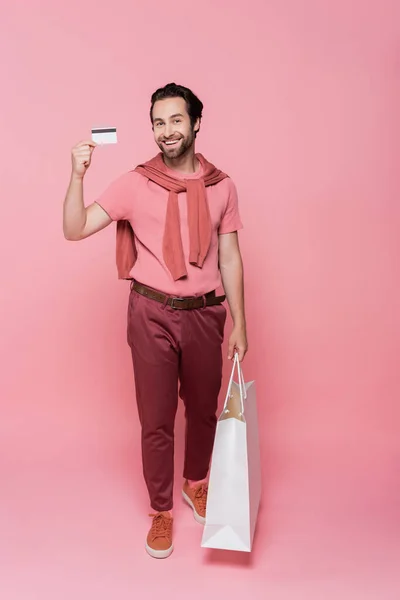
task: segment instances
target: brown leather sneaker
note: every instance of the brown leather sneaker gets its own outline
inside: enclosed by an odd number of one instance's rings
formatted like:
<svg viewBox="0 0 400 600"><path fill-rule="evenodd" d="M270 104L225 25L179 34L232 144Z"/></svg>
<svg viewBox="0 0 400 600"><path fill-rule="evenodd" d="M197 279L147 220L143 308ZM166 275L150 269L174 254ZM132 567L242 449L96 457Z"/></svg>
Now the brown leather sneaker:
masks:
<svg viewBox="0 0 400 600"><path fill-rule="evenodd" d="M152 525L147 537L146 544L146 550L151 557L161 559L166 558L170 556L173 550L172 535L172 529L173 519L169 512L160 512L156 514L150 514L149 516L153 517Z"/></svg>
<svg viewBox="0 0 400 600"><path fill-rule="evenodd" d="M195 520L199 523L204 525L205 523L206 510L208 487L208 483L202 483L195 487L190 487L187 481L185 481L182 493L184 499L187 503L193 510Z"/></svg>

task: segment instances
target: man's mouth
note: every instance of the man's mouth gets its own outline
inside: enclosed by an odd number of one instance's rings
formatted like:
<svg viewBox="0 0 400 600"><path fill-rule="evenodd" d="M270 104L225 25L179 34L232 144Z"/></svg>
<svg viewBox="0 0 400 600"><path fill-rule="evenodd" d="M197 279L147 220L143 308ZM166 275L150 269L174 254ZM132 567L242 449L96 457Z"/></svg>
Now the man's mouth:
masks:
<svg viewBox="0 0 400 600"><path fill-rule="evenodd" d="M169 147L173 146L179 143L180 139L175 140L163 141L164 144Z"/></svg>

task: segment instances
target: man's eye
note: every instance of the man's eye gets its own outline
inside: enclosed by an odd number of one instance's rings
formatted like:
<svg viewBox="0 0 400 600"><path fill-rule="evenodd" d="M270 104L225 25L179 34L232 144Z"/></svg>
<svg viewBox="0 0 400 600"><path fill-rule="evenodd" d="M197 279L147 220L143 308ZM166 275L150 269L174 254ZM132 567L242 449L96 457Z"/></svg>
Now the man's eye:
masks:
<svg viewBox="0 0 400 600"><path fill-rule="evenodd" d="M177 119L173 122L178 123L182 122L181 121L180 119Z"/></svg>
<svg viewBox="0 0 400 600"><path fill-rule="evenodd" d="M161 122L157 122L156 125L156 127L159 127L163 124Z"/></svg>

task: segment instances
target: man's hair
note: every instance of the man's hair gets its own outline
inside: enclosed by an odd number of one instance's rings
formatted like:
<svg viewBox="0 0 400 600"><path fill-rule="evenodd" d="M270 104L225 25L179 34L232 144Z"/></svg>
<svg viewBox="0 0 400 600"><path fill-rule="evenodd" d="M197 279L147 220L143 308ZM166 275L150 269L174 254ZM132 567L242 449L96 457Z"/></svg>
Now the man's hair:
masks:
<svg viewBox="0 0 400 600"><path fill-rule="evenodd" d="M151 122L153 123L153 111L154 105L157 101L169 98L181 97L185 100L192 127L193 128L197 120L202 118L203 104L200 100L189 88L173 83L170 83L165 86L156 90L152 95L150 113Z"/></svg>

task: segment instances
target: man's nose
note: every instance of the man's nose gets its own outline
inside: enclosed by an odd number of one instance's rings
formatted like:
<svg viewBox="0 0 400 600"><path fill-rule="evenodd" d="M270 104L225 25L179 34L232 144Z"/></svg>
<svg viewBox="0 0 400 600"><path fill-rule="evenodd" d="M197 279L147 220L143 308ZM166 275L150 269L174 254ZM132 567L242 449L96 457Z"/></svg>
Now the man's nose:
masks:
<svg viewBox="0 0 400 600"><path fill-rule="evenodd" d="M165 126L164 133L165 138L168 138L172 136L173 134L173 129L172 125L167 123Z"/></svg>

